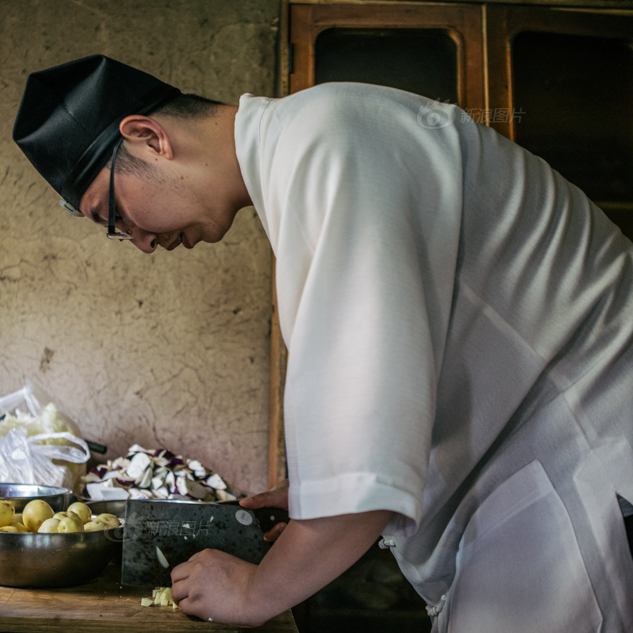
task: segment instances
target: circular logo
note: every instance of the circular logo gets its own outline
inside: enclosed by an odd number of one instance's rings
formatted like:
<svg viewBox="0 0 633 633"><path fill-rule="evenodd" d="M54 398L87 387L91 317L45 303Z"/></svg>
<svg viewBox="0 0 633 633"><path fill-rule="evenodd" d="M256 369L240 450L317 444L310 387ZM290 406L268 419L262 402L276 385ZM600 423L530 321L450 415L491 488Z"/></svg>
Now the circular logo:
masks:
<svg viewBox="0 0 633 633"><path fill-rule="evenodd" d="M251 525L253 521L253 518L251 514L245 510L241 509L236 511L235 517L237 521L241 524L245 526Z"/></svg>
<svg viewBox="0 0 633 633"><path fill-rule="evenodd" d="M429 104L424 104L420 106L417 116L417 121L420 126L427 129L438 129L446 127L454 122L456 114L456 108L447 108L435 107Z"/></svg>

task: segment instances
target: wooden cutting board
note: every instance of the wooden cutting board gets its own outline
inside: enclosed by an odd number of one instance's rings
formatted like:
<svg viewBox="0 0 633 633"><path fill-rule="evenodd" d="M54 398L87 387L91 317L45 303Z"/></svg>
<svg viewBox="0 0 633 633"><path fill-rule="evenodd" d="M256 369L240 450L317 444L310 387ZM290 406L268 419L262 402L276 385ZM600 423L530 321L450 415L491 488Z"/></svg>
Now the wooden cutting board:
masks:
<svg viewBox="0 0 633 633"><path fill-rule="evenodd" d="M120 567L112 562L99 577L90 583L76 587L57 589L20 589L0 587L0 630L15 633L63 632L82 633L123 632L138 633L185 633L191 631L240 631L245 629L201 621L187 616L178 610L170 607L141 607L141 598L151 598L151 588L135 587L124 587L120 585ZM256 630L268 633L299 633L290 610Z"/></svg>

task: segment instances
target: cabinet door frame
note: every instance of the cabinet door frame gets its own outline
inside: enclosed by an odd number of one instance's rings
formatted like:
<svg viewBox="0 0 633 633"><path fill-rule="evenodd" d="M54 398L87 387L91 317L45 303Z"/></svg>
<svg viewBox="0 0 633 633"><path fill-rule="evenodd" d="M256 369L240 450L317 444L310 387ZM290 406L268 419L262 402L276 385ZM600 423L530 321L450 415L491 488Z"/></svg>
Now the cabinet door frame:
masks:
<svg viewBox="0 0 633 633"><path fill-rule="evenodd" d="M289 92L294 93L315 85L315 44L320 33L331 28L344 28L417 29L427 28L446 30L457 45L458 77L458 104L465 109L482 109L484 105L484 66L482 34L482 6L467 4L441 5L439 4L296 4L290 5L290 44L293 60L290 75Z"/></svg>
<svg viewBox="0 0 633 633"><path fill-rule="evenodd" d="M613 39L628 39L633 46L633 12L620 12L616 14L607 12L532 6L500 5L485 5L485 13L487 60L488 96L490 109L506 109L511 112L520 104L514 104L512 78L512 46L514 38L520 33L527 31L558 33L568 35L590 36ZM495 130L514 141L516 140L516 129L514 117L507 117L506 120L489 123Z"/></svg>

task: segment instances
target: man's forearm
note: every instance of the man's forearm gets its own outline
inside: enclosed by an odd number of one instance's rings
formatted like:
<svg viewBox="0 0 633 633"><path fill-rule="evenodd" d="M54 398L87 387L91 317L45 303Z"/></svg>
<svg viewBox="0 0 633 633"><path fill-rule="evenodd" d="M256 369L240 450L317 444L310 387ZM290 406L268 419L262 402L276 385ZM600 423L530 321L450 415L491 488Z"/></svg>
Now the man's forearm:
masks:
<svg viewBox="0 0 633 633"><path fill-rule="evenodd" d="M292 520L259 565L250 580L246 595L246 603L255 624L260 624L304 600L336 578L364 554L380 535L392 516L392 511L374 511L370 512L307 520Z"/></svg>

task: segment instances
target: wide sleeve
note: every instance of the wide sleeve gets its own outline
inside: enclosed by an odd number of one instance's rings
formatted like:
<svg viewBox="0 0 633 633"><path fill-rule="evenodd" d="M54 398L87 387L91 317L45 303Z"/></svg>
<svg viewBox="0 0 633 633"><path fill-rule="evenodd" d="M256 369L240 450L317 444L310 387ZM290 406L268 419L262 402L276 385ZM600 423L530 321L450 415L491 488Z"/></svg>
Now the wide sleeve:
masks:
<svg viewBox="0 0 633 633"><path fill-rule="evenodd" d="M276 177L268 184L280 210L277 244L277 289L282 330L289 352L284 408L290 488L290 516L304 519L384 509L397 513L385 533L395 535L412 535L419 523L436 406L436 392L450 314L461 214L461 173L458 138L453 130L425 130L418 125L409 104L396 104L387 112L369 103L361 106L337 102L335 107L325 101L279 123L283 128L276 149Z"/></svg>

